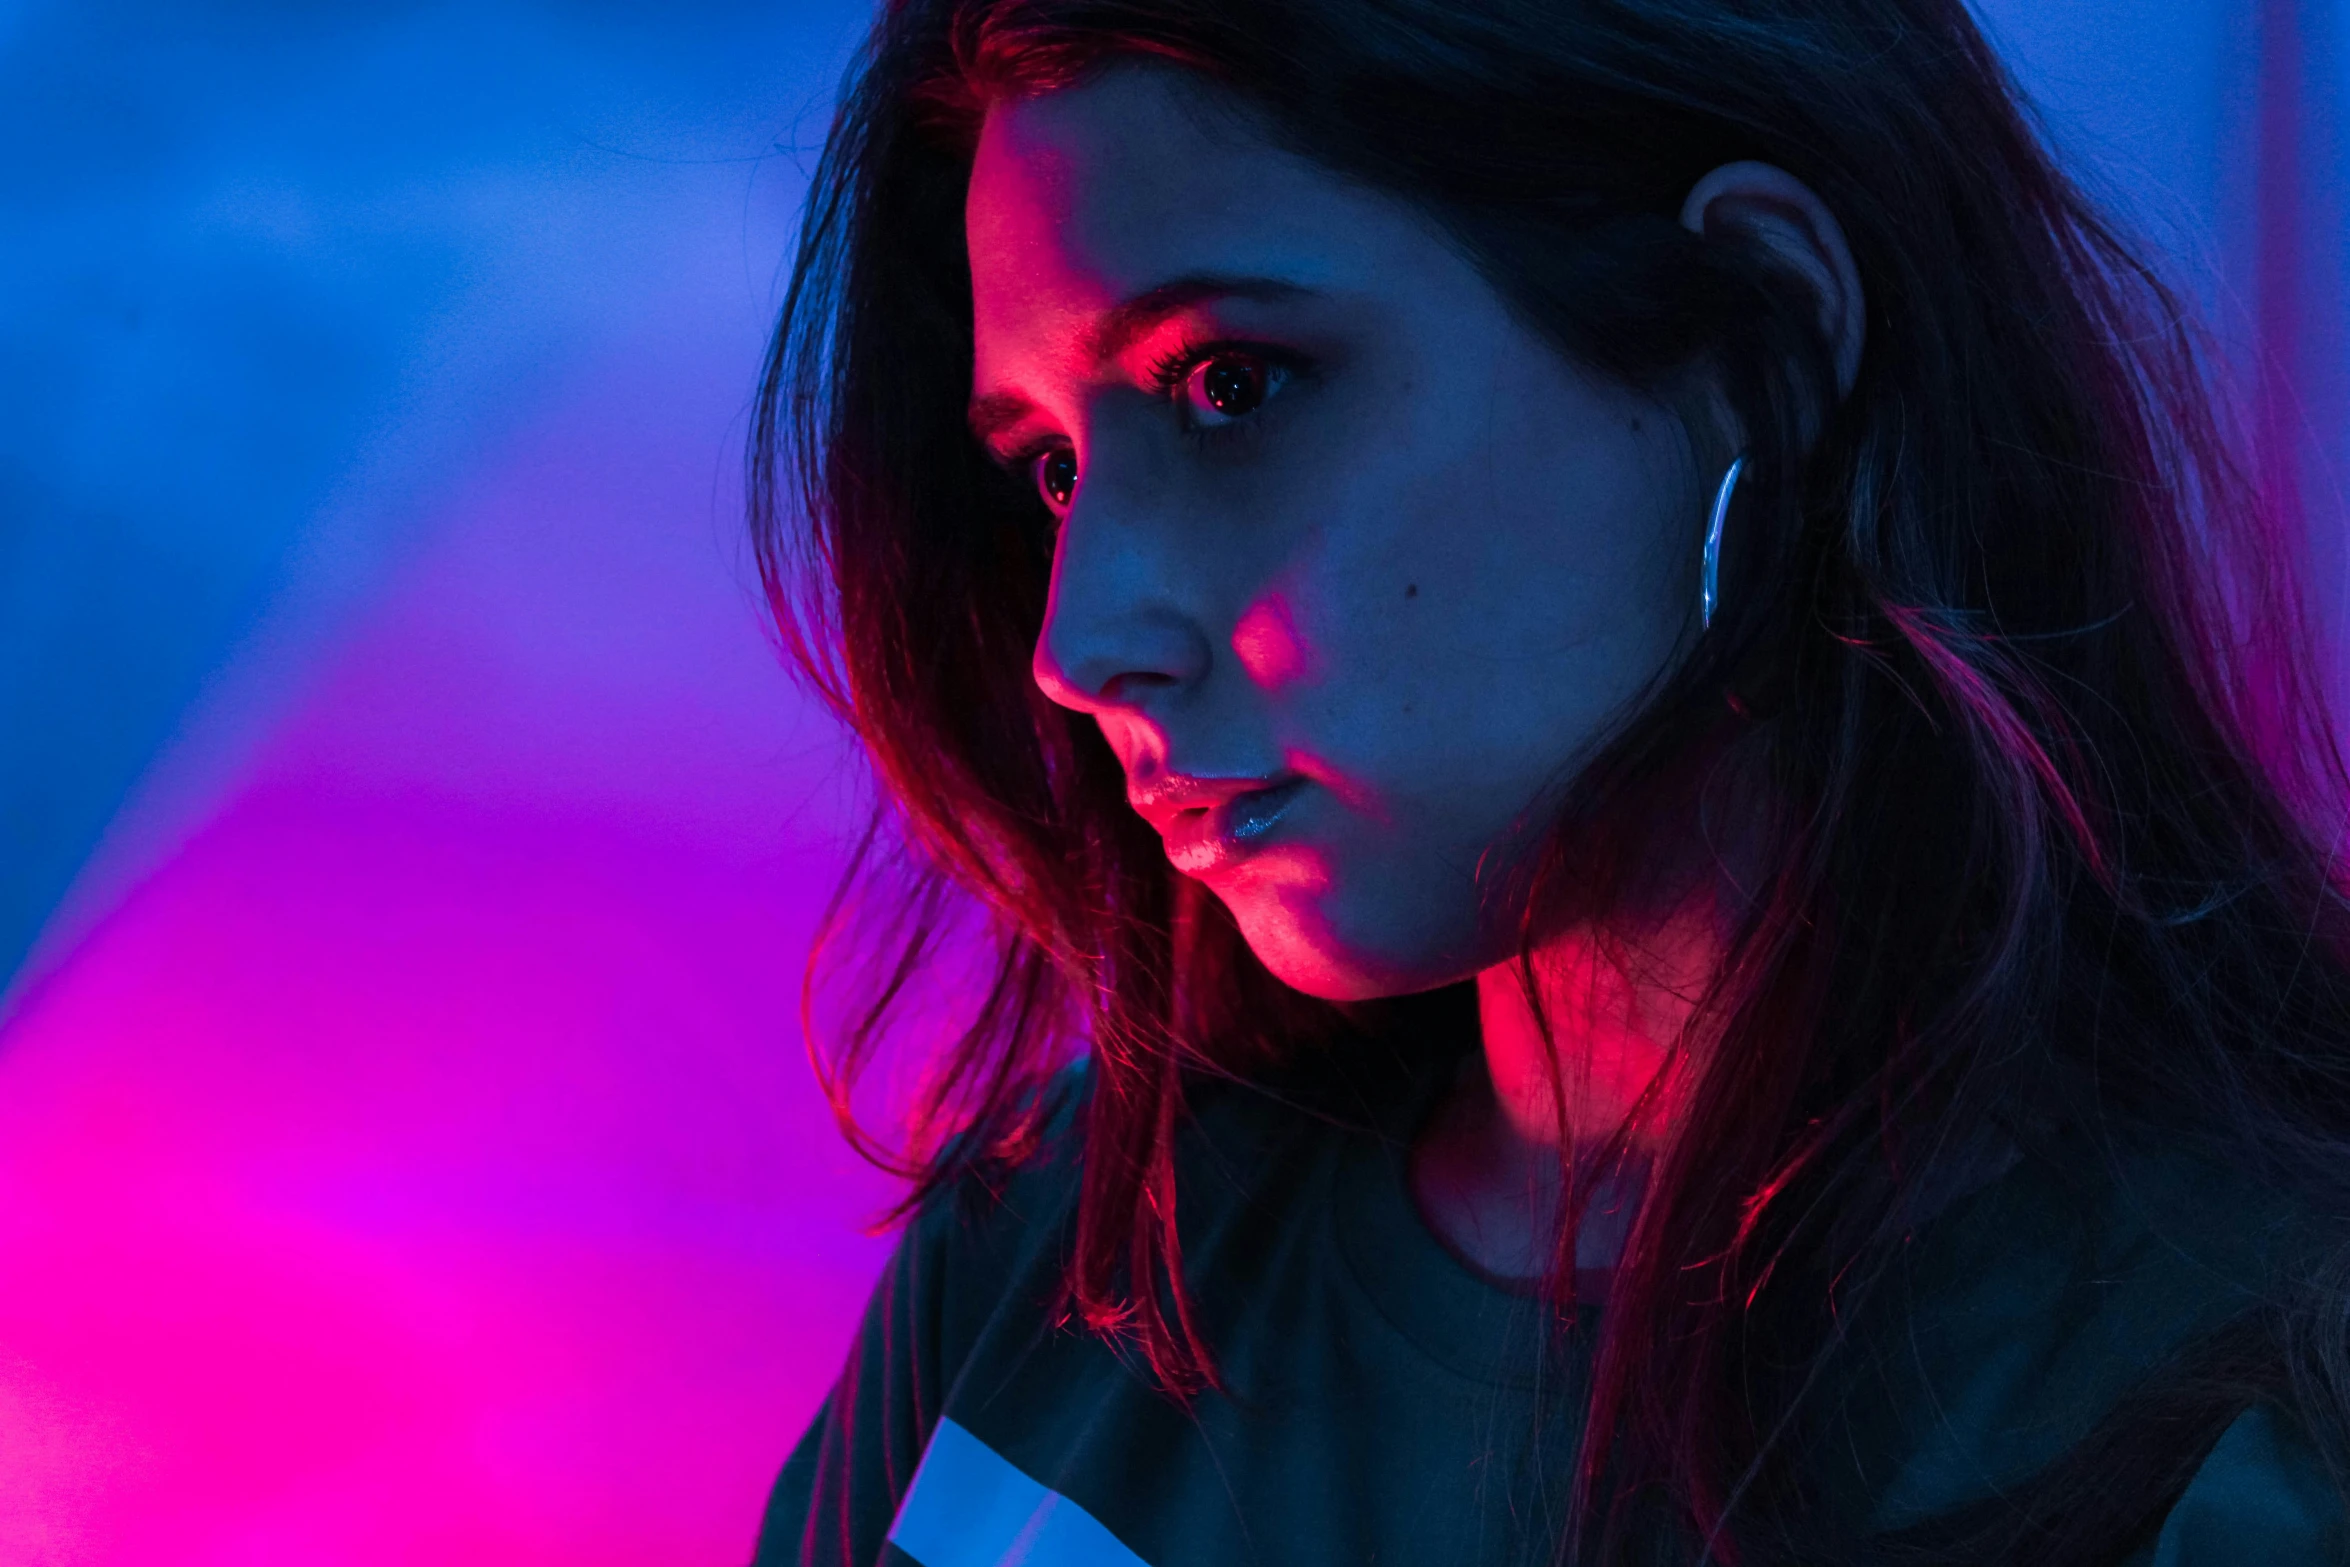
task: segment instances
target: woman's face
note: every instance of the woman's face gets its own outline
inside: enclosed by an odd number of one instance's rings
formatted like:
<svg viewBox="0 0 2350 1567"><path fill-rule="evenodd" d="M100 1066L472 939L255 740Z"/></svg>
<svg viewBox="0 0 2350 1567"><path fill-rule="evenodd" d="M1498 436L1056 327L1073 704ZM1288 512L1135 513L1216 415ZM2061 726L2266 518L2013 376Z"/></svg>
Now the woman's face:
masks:
<svg viewBox="0 0 2350 1567"><path fill-rule="evenodd" d="M1092 716L1126 770L1130 802L1161 831L1171 862L1224 900L1259 958L1292 987L1333 1000L1403 994L1462 979L1508 954L1518 910L1491 906L1479 891L1529 846L1547 792L1657 675L1694 619L1703 501L1681 425L1667 410L1566 363L1418 212L1272 146L1177 72L1124 66L1075 87L998 105L985 119L966 205L976 330L972 423L982 440L1036 483L1060 522L1049 605L1032 667L1052 700Z"/></svg>

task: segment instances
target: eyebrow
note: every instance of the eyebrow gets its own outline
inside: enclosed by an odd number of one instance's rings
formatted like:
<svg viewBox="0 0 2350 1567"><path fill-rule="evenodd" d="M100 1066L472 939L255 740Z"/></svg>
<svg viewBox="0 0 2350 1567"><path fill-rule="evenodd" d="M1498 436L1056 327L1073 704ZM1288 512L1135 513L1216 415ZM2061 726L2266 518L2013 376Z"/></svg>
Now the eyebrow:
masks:
<svg viewBox="0 0 2350 1567"><path fill-rule="evenodd" d="M1141 292L1113 307L1085 332L1081 346L1094 364L1115 358L1171 316L1202 304L1225 299L1241 299L1274 304L1315 292L1301 284L1271 277L1202 273L1185 275ZM1017 392L998 392L972 399L966 416L973 434L983 443L1031 413L1035 404Z"/></svg>

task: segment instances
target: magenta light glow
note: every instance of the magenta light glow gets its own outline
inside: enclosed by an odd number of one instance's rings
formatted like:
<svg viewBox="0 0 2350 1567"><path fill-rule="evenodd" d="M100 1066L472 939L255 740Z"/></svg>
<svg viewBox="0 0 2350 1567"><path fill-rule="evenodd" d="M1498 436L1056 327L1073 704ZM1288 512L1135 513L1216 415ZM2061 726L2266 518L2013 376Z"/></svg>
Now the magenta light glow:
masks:
<svg viewBox="0 0 2350 1567"><path fill-rule="evenodd" d="M703 430L723 429L733 387L648 352L626 356L510 444L261 762L249 787L28 999L0 1051L0 1553L10 1563L724 1563L745 1559L766 1484L836 1370L882 1245L856 1227L887 1193L842 1146L810 1083L791 1021L811 918L835 870L837 740L800 710L727 567Z"/></svg>

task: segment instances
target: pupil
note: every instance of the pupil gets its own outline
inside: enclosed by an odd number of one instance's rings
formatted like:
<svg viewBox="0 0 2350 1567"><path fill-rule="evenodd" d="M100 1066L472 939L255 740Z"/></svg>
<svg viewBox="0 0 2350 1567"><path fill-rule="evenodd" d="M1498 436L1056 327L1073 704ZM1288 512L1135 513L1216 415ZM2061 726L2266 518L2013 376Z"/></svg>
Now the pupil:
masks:
<svg viewBox="0 0 2350 1567"><path fill-rule="evenodd" d="M1066 506L1072 497L1077 479L1077 467L1073 451L1064 448L1045 453L1039 461L1038 473L1040 488L1055 506Z"/></svg>
<svg viewBox="0 0 2350 1567"><path fill-rule="evenodd" d="M1215 361L1206 368L1202 380L1202 390L1208 402L1220 414L1233 418L1250 411L1263 399L1263 369L1252 361L1234 358Z"/></svg>

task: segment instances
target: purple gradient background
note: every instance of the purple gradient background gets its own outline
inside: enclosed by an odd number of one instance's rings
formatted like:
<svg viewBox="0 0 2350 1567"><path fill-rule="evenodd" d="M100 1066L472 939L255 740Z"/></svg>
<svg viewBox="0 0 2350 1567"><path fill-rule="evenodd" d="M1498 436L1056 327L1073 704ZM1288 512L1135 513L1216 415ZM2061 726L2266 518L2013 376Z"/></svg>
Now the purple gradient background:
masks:
<svg viewBox="0 0 2350 1567"><path fill-rule="evenodd" d="M802 5L353 7L0 4L0 119L21 159L0 181L0 851L0 976L25 956L0 1023L0 1564L731 1563L746 1558L766 1482L833 1375L885 1243L860 1227L890 1191L840 1145L808 1079L795 1026L799 964L859 796L856 766L777 670L745 582L734 477L743 416L807 159L864 8ZM2327 612L2340 613L2339 481L2350 446L2343 326L2342 0L2005 0L1987 9L2068 149L2173 252L2246 372L2265 467L2310 511Z"/></svg>

